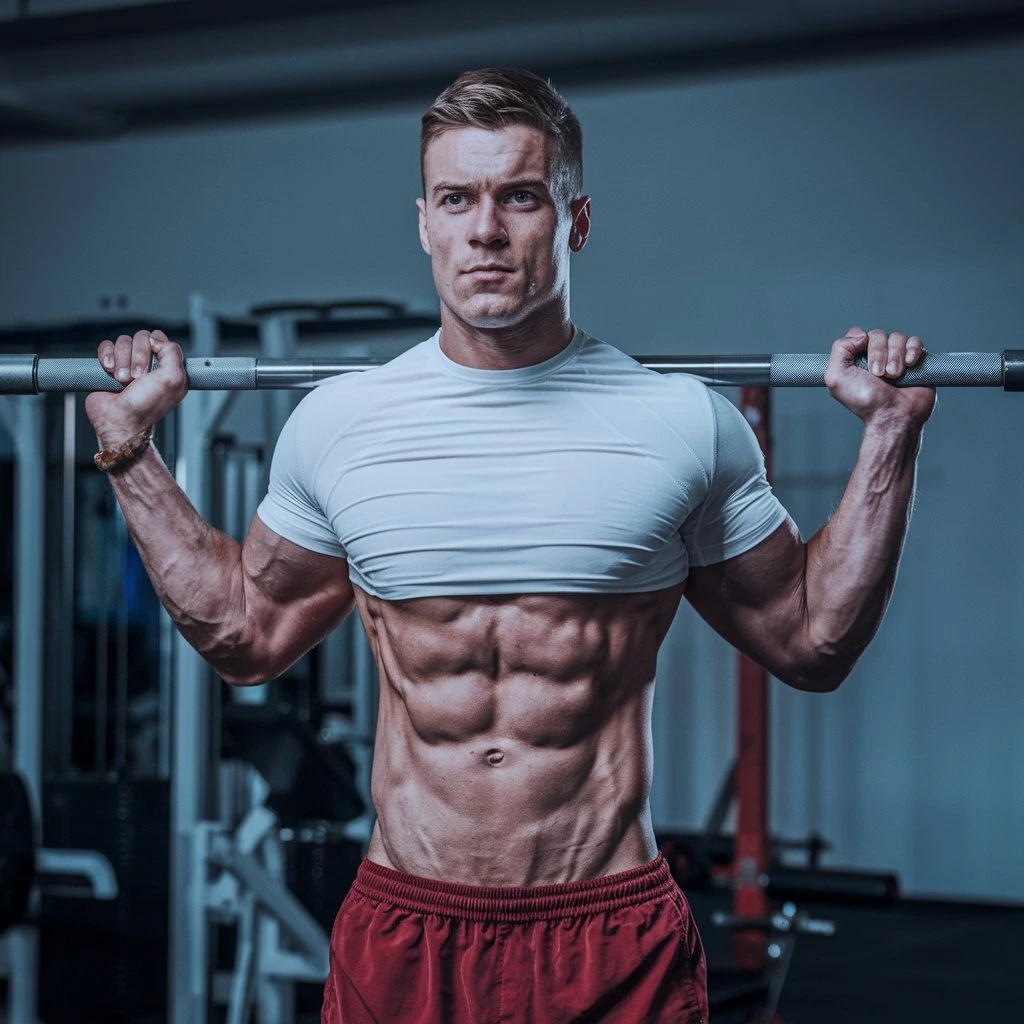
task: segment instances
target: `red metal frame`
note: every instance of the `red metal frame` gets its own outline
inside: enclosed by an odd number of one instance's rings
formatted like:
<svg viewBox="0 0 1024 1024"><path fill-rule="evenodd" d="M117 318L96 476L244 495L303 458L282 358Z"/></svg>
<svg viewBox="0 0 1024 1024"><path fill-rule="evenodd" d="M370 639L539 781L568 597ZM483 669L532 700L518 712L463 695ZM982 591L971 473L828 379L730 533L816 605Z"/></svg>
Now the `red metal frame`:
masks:
<svg viewBox="0 0 1024 1024"><path fill-rule="evenodd" d="M766 918L769 913L769 903L764 882L769 866L768 790L769 780L768 742L769 729L768 674L764 668L747 656L739 654L738 661L737 722L737 753L735 783L736 818L733 869L733 912L738 917ZM764 455L768 474L771 479L770 394L768 387L744 387L741 394L740 408L757 437ZM766 934L762 931L737 930L734 934L734 955L737 968L754 971L762 969L765 963Z"/></svg>

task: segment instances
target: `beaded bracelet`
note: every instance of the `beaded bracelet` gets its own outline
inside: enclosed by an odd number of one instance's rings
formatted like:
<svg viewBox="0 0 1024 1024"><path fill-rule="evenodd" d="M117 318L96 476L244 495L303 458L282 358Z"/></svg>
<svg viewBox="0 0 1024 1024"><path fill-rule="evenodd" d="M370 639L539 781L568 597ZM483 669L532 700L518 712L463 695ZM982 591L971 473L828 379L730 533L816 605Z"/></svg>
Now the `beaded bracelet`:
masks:
<svg viewBox="0 0 1024 1024"><path fill-rule="evenodd" d="M101 471L110 473L121 469L136 459L149 445L153 436L153 430L150 426L116 447L102 450L94 455L94 464Z"/></svg>

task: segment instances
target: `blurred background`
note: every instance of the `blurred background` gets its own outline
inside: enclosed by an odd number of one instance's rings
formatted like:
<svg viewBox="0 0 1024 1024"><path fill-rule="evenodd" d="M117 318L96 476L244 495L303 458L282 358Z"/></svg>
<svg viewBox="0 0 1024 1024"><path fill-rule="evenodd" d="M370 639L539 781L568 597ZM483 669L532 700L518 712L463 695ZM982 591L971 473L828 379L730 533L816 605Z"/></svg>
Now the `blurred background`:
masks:
<svg viewBox="0 0 1024 1024"><path fill-rule="evenodd" d="M933 352L1019 349L1024 270L1024 4L946 0L843 4L826 0L614 3L322 2L0 0L0 353L89 356L103 337L160 326L191 353L306 358L390 357L434 333L438 305L416 228L419 118L436 94L465 68L521 65L551 78L582 120L593 234L572 265L573 318L583 329L633 354L823 352L853 324L919 333ZM77 395L0 397L0 772L11 772L0 811L0 1021L316 1020L325 938L373 823L368 790L376 680L364 636L354 619L277 681L241 694L216 681L172 631L148 584L105 479L91 467L96 443ZM882 1020L895 999L911 999L892 1019L1001 1019L1024 1003L1009 953L1024 935L1024 754L1021 434L1024 399L997 389L945 389L924 437L917 503L895 596L878 637L838 693L812 696L769 684L768 815L775 867L845 871L836 907L811 885L799 905L840 924L833 939L811 937L767 955L765 979L785 1020ZM655 709L654 827L688 864L694 905L727 889L737 724L735 655L684 606L661 653ZM275 437L298 393L192 395L160 429L159 447L203 514L241 538L260 498ZM860 424L818 388L772 392L773 482L808 538L834 510L856 455ZM704 941L729 958L708 917Z"/></svg>

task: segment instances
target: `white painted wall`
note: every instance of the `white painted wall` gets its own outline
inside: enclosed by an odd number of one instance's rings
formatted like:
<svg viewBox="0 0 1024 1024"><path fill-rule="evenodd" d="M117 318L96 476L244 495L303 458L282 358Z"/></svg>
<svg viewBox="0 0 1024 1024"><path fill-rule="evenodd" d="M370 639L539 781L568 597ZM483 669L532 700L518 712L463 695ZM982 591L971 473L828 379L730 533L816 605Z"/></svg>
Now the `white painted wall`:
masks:
<svg viewBox="0 0 1024 1024"><path fill-rule="evenodd" d="M644 86L567 90L586 130L587 189L594 196L594 233L574 272L574 312L580 325L631 352L798 351L822 349L852 324L913 330L937 351L1021 348L1021 317L1024 46L1020 45ZM773 688L773 818L776 831L790 836L816 828L837 845L830 863L896 869L910 892L1024 898L1024 751L1022 545L1019 529L1024 488L1017 447L1024 418L1024 399L995 391L945 391L921 456L919 501L897 592L883 629L851 679L833 696L808 696ZM138 315L183 316L189 291L243 304L280 299L385 296L428 310L436 304L415 228L418 118L426 98L415 107L80 144L0 150L0 322L43 322L96 315L100 297L126 294ZM733 659L726 647L684 611L662 653L656 714L655 819L662 826L697 826L705 814L733 749ZM777 490L808 536L836 503L856 452L859 425L822 392L776 392Z"/></svg>

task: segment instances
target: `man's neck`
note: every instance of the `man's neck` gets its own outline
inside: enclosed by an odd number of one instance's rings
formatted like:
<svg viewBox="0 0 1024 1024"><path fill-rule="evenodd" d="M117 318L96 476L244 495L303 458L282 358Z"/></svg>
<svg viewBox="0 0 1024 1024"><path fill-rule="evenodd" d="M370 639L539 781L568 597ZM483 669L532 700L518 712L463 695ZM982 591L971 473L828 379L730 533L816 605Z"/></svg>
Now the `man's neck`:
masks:
<svg viewBox="0 0 1024 1024"><path fill-rule="evenodd" d="M527 318L514 326L498 328L482 328L471 325L456 317L442 305L440 346L443 353L454 362L472 368L493 370L514 369L538 364L558 354L570 343L573 335L573 327L567 312Z"/></svg>

